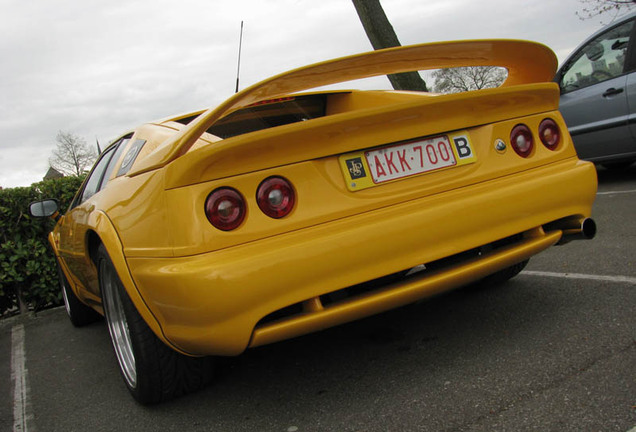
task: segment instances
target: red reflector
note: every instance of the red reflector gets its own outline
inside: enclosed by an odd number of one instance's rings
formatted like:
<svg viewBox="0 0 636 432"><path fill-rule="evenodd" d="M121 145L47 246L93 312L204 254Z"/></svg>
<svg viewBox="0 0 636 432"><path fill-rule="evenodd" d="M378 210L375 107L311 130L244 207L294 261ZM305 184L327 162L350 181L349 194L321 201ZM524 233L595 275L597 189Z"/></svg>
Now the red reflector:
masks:
<svg viewBox="0 0 636 432"><path fill-rule="evenodd" d="M556 122L552 119L546 118L540 123L539 128L539 135L540 139L546 148L552 150L556 150L559 144L560 140L560 130Z"/></svg>
<svg viewBox="0 0 636 432"><path fill-rule="evenodd" d="M290 182L281 177L270 177L262 182L257 191L257 201L259 207L267 216L278 219L286 216L291 212L295 204L295 192Z"/></svg>
<svg viewBox="0 0 636 432"><path fill-rule="evenodd" d="M239 192L230 188L219 188L211 193L206 200L205 207L205 213L210 223L217 228L224 231L228 231L233 230L240 226L245 217L246 211L245 201Z"/></svg>
<svg viewBox="0 0 636 432"><path fill-rule="evenodd" d="M522 124L518 124L512 129L511 136L511 144L516 153L524 158L529 156L533 149L533 139L532 134L530 130L526 125Z"/></svg>

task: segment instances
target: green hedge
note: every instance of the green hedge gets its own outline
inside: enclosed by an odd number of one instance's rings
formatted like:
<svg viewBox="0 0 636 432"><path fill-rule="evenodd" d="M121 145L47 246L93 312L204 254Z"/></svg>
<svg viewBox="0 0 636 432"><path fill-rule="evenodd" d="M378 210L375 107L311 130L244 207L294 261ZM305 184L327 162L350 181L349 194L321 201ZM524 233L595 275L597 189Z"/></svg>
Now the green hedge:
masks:
<svg viewBox="0 0 636 432"><path fill-rule="evenodd" d="M80 187L84 177L64 177L57 179L46 180L27 187L13 188L0 190L0 315L41 309L62 304L62 300L58 282L55 260L47 238L54 225L54 221L50 219L31 218L28 212L28 207L31 202L47 198L59 199L60 207L63 211L69 206L75 193Z"/></svg>

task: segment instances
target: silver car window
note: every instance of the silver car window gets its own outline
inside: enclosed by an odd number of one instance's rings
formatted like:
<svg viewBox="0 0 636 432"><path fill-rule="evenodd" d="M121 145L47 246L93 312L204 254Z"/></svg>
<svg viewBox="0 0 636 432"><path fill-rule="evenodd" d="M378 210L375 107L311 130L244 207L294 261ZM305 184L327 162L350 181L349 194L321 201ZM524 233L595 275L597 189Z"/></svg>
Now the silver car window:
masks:
<svg viewBox="0 0 636 432"><path fill-rule="evenodd" d="M633 20L613 28L586 44L572 59L562 74L560 82L561 92L565 93L596 84L623 74L627 50L631 31L634 24Z"/></svg>

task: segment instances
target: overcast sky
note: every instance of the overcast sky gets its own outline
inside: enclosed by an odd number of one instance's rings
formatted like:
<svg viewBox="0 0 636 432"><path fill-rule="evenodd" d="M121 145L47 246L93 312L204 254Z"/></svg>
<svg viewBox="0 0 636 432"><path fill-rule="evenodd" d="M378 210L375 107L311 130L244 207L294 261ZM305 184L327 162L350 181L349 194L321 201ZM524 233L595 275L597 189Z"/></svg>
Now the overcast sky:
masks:
<svg viewBox="0 0 636 432"><path fill-rule="evenodd" d="M233 94L235 86L240 23L244 21L240 82L241 89L277 73L311 63L370 50L370 45L350 0L27 0L0 0L0 187L26 186L43 178L48 166L58 130L72 132L93 145L97 138L103 146L123 132L148 121L215 105ZM551 47L561 61L586 37L601 26L600 21L610 22L610 16L582 21L574 14L583 8L578 0L382 0L383 6L402 44L481 38L512 38L538 41Z"/></svg>

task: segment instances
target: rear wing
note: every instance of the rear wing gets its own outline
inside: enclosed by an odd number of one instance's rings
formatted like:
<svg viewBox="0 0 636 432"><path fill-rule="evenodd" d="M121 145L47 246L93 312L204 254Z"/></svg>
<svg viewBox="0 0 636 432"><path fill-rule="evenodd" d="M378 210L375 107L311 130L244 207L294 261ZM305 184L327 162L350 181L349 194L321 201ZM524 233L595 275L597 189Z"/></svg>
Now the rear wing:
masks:
<svg viewBox="0 0 636 432"><path fill-rule="evenodd" d="M234 110L262 100L275 98L306 90L333 84L371 77L413 71L470 66L499 66L508 69L508 76L502 87L552 81L557 67L557 57L548 47L534 42L515 40L475 40L422 44L384 49L335 59L295 69L264 80L237 93L215 108L205 111L183 129L164 142L145 158L138 161L128 175L135 175L162 167L186 153L208 128L224 116Z"/></svg>

